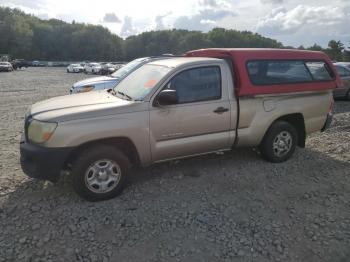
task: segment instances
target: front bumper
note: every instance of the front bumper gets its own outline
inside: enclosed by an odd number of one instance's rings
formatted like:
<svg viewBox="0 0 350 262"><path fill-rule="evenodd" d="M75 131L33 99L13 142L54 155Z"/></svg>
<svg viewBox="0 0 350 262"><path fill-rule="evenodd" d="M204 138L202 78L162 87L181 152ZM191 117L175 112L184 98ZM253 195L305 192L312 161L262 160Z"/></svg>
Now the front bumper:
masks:
<svg viewBox="0 0 350 262"><path fill-rule="evenodd" d="M321 132L323 132L328 129L331 125L333 118L333 113L328 113L327 116L326 121L322 129L321 128Z"/></svg>
<svg viewBox="0 0 350 262"><path fill-rule="evenodd" d="M39 179L48 180L53 182L57 182L63 169L67 159L73 148L49 148L36 145L30 144L24 141L20 141L20 161L23 172L30 177Z"/></svg>

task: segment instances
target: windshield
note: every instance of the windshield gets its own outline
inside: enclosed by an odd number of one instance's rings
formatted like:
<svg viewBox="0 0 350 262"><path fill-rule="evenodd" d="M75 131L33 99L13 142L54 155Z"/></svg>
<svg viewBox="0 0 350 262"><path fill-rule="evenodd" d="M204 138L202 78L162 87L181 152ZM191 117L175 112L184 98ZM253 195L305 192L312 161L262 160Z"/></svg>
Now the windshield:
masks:
<svg viewBox="0 0 350 262"><path fill-rule="evenodd" d="M146 60L144 59L135 59L127 64L111 75L113 77L121 79L123 78L132 71L136 69L139 66Z"/></svg>
<svg viewBox="0 0 350 262"><path fill-rule="evenodd" d="M129 98L133 100L143 100L144 98L152 89L171 69L171 68L163 66L146 64L130 74L113 89L118 94Z"/></svg>

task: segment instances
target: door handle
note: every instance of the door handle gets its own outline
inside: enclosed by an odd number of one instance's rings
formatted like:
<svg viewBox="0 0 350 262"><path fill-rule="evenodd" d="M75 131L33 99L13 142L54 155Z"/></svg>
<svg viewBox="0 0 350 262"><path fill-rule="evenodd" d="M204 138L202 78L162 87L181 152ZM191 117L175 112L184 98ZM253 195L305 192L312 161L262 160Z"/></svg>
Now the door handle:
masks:
<svg viewBox="0 0 350 262"><path fill-rule="evenodd" d="M218 108L213 111L213 112L217 114L221 114L230 110L227 108L222 107L218 107Z"/></svg>

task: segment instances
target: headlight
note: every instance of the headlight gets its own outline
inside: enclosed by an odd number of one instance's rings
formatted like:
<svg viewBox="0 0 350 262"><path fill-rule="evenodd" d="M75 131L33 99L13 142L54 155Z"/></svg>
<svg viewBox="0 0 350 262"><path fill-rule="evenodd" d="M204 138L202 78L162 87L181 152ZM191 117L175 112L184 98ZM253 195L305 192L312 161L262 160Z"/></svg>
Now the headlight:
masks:
<svg viewBox="0 0 350 262"><path fill-rule="evenodd" d="M84 86L82 87L78 90L76 91L79 93L92 91L94 88L94 86L92 85L88 86Z"/></svg>
<svg viewBox="0 0 350 262"><path fill-rule="evenodd" d="M38 143L42 143L48 140L51 136L55 130L57 126L57 123L48 122L44 122L36 120L32 120L29 125L28 130L28 138L30 142Z"/></svg>

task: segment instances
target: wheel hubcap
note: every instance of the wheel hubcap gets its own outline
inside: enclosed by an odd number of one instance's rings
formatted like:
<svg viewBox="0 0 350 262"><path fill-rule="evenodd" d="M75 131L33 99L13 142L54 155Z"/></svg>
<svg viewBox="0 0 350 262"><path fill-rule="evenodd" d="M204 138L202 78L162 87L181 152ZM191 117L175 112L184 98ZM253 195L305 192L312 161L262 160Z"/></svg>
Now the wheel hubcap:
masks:
<svg viewBox="0 0 350 262"><path fill-rule="evenodd" d="M120 180L121 176L121 170L119 165L115 161L107 159L103 159L97 161L90 165L85 173L85 183L89 190L95 193L106 193L114 189L118 184Z"/></svg>
<svg viewBox="0 0 350 262"><path fill-rule="evenodd" d="M291 150L293 139L292 141L292 137L290 133L286 131L283 131L277 135L274 140L273 145L273 150L275 155L279 157L282 157L286 155Z"/></svg>

